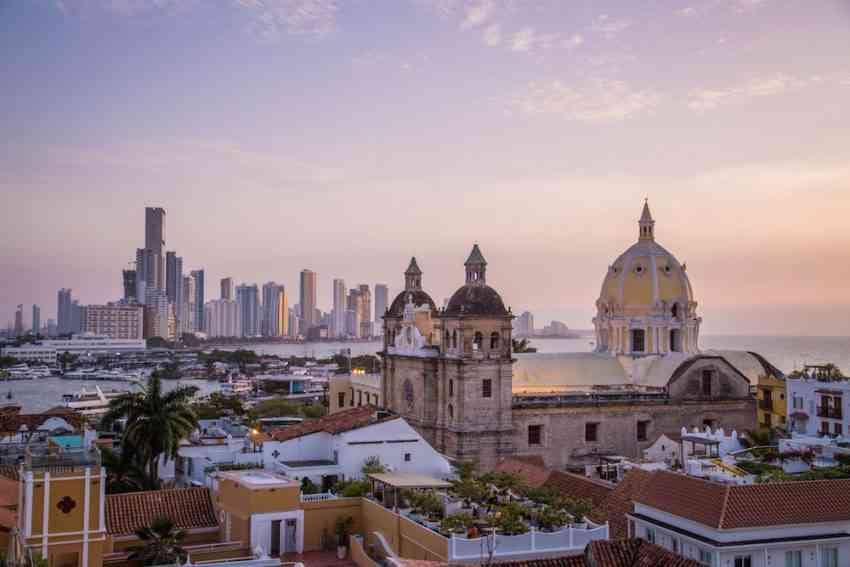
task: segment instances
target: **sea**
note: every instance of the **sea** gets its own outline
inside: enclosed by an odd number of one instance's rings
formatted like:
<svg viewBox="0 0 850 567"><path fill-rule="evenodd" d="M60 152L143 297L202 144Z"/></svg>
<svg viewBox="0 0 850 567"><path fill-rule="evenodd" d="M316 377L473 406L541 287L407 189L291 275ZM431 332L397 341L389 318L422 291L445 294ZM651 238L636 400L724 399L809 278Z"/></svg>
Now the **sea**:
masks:
<svg viewBox="0 0 850 567"><path fill-rule="evenodd" d="M784 372L789 372L806 364L831 362L839 366L846 374L850 374L850 337L745 336L741 335L701 335L699 347L703 350L745 350L759 353ZM67 380L55 377L37 380L0 382L0 401L21 405L24 412L34 412L43 411L62 404L62 395L79 392L84 387L93 391L96 384L105 390L128 390L133 386L128 383L73 380ZM381 347L381 341L369 342L332 342L289 344L278 343L246 345L238 348L251 348L258 353L286 357L294 356L305 357L326 358L350 348L352 356L376 353ZM588 352L593 349L592 336L573 339L532 339L530 344L542 353L575 352ZM216 381L196 380L165 381L164 385L167 391L180 385L195 385L202 395L217 391L219 386ZM7 400L9 392L12 398Z"/></svg>

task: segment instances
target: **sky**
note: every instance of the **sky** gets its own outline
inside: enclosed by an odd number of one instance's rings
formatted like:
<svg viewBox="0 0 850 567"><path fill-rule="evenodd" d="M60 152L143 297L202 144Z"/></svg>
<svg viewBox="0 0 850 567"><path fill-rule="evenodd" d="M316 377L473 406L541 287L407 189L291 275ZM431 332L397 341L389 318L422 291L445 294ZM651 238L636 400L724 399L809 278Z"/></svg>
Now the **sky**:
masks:
<svg viewBox="0 0 850 567"><path fill-rule="evenodd" d="M439 304L463 283L463 262L476 241L489 262L487 278L516 313L531 309L539 327L555 318L574 328L589 328L606 267L637 238L637 221L645 197L653 208L657 240L687 265L706 333L813 335L850 335L850 1L835 0L0 0L0 227L0 322L11 321L18 303L42 305L42 320L55 316L57 289L70 286L82 303L103 303L121 298L121 272L144 242L144 206L167 208L166 246L184 257L184 270L205 268L208 298L218 297L218 278L285 284L294 303L301 268L318 272L320 306L330 309L332 278L341 277L349 284L384 282L398 293L410 255L417 256L426 288Z"/></svg>

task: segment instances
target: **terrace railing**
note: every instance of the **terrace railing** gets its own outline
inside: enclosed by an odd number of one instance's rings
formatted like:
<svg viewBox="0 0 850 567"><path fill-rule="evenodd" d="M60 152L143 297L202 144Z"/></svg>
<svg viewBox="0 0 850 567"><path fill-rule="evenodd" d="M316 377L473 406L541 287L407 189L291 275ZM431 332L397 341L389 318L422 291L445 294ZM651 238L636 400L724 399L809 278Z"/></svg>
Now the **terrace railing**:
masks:
<svg viewBox="0 0 850 567"><path fill-rule="evenodd" d="M609 539L608 524L600 525L589 523L587 528L567 527L557 532L543 532L532 529L523 535L493 535L470 539L453 535L449 544L449 560L486 560L492 552L493 558L499 559L545 552L581 552L590 541Z"/></svg>
<svg viewBox="0 0 850 567"><path fill-rule="evenodd" d="M330 493L306 494L301 493L300 497L301 503L312 502L317 502L335 499L337 498L337 495Z"/></svg>

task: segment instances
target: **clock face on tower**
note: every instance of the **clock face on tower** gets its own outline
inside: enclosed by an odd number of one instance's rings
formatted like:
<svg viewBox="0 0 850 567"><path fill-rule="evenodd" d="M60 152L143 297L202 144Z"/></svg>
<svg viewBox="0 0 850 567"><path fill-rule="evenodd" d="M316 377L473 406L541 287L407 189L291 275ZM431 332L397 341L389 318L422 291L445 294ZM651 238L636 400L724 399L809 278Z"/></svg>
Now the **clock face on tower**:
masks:
<svg viewBox="0 0 850 567"><path fill-rule="evenodd" d="M415 399L414 398L414 394L412 382L409 379L404 382L403 387L403 398L409 410L413 408Z"/></svg>

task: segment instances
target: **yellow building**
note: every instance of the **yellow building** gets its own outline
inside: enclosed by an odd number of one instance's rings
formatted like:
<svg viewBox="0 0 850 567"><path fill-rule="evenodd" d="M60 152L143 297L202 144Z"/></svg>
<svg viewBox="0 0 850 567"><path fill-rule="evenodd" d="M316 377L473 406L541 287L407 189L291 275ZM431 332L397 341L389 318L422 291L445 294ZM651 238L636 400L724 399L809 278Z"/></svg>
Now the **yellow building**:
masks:
<svg viewBox="0 0 850 567"><path fill-rule="evenodd" d="M362 371L354 370L351 374L332 376L329 383L329 413L335 413L344 409L368 405L382 407L383 401L380 374L367 374Z"/></svg>
<svg viewBox="0 0 850 567"><path fill-rule="evenodd" d="M787 406L786 395L786 380L779 371L771 375L760 375L757 384L757 404L758 424L759 428L779 428L784 429L786 425Z"/></svg>

